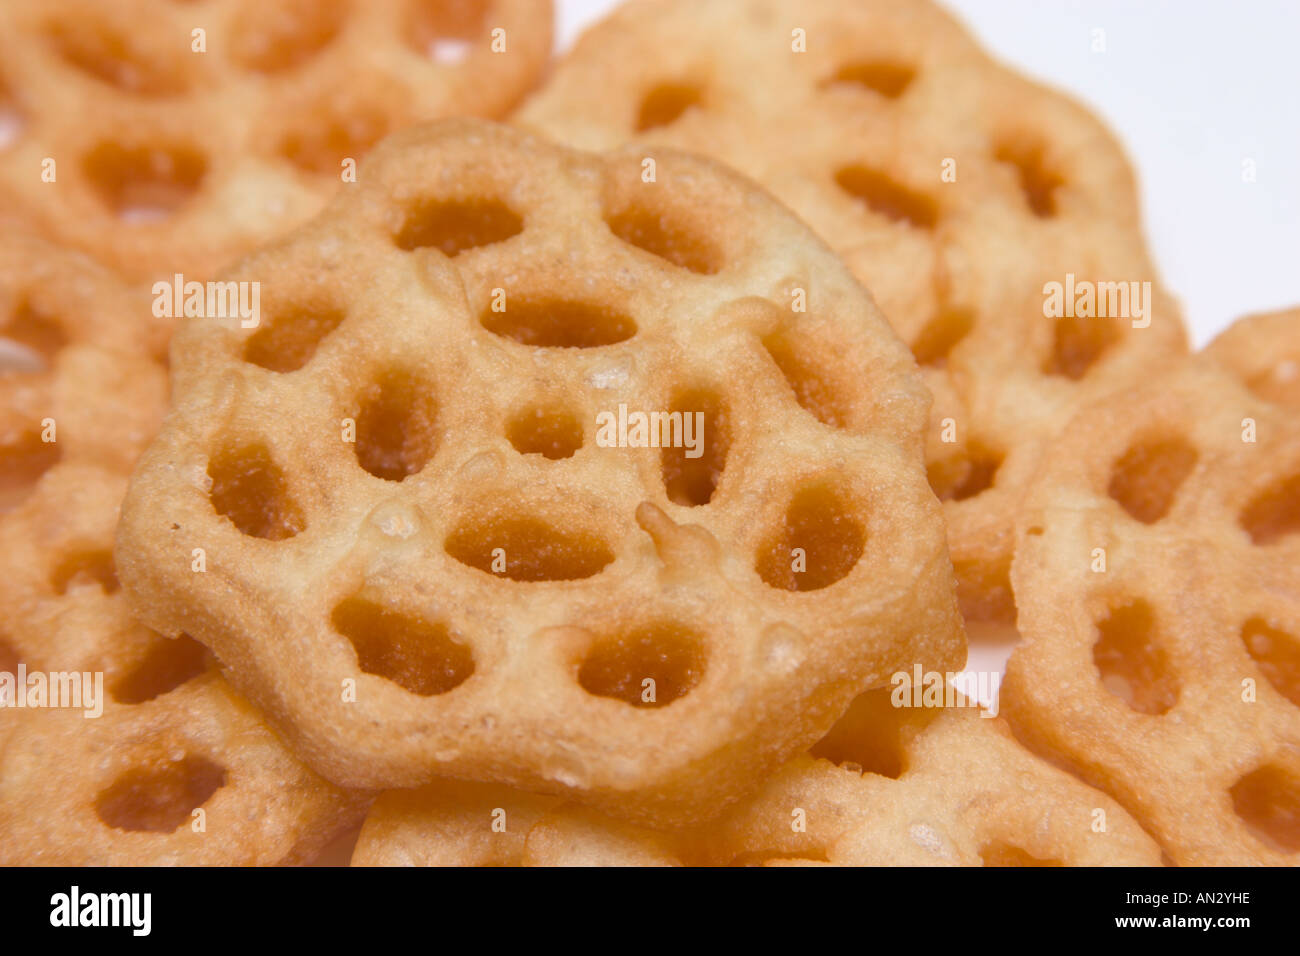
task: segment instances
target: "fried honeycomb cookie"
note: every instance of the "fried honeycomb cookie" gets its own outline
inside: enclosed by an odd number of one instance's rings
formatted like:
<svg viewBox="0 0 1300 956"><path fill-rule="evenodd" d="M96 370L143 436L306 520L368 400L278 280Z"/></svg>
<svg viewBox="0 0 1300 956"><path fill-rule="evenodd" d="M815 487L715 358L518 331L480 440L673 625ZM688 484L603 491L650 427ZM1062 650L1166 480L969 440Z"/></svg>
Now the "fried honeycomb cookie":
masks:
<svg viewBox="0 0 1300 956"><path fill-rule="evenodd" d="M353 856L353 865L792 865L1160 865L1160 849L1114 801L1028 753L1014 740L1001 720L984 718L971 708L907 709L892 707L889 687L862 694L825 739L781 769L760 791L713 822L685 832L658 832L604 818L559 799L496 787L442 783L415 791L391 791L380 796L367 818Z"/></svg>
<svg viewBox="0 0 1300 956"><path fill-rule="evenodd" d="M549 0L210 0L182 3L165 0L9 0L0 6L0 181L21 194L38 228L56 241L94 255L132 279L158 281L182 272L188 279L207 280L220 267L315 214L340 184L346 160L357 160L388 131L414 122L456 115L501 116L534 84L550 57L553 12Z"/></svg>
<svg viewBox="0 0 1300 956"><path fill-rule="evenodd" d="M634 141L648 156L669 145L717 158L758 181L805 219L845 260L913 351L937 400L930 418L927 458L932 486L944 502L952 554L966 620L1010 624L1015 617L1009 579L1014 517L1042 447L1082 402L1144 376L1160 359L1186 350L1179 312L1162 289L1146 252L1133 176L1114 138L1090 113L1060 94L1026 80L988 58L962 28L932 3L889 0L633 0L588 31L515 117L518 122L569 145L599 150ZM1083 316L1089 307L1064 308L1078 290L1100 283L1139 283L1144 316L1114 317L1115 311L1137 311L1130 286L1103 289L1108 318ZM1061 315L1046 315L1049 282L1061 285Z"/></svg>
<svg viewBox="0 0 1300 956"><path fill-rule="evenodd" d="M292 758L254 711L210 671L206 649L189 638L170 640L147 630L130 614L111 559L115 528L132 461L158 427L167 395L164 371L145 354L148 343L131 311L148 306L90 260L11 231L0 237L0 607L0 697L0 855L2 865L124 865L287 862L303 858L364 810L364 803L326 784ZM16 700L52 705L53 673L66 674L80 707L22 709ZM26 675L41 674L46 700L30 696ZM191 811L203 805L204 832L196 832Z"/></svg>
<svg viewBox="0 0 1300 956"><path fill-rule="evenodd" d="M1258 396L1277 405L1293 409L1300 408L1300 308L1250 315L1239 319L1216 337L1206 348L1206 355L1229 372Z"/></svg>
<svg viewBox="0 0 1300 956"><path fill-rule="evenodd" d="M826 731L855 695L922 659L948 669L965 659L939 505L926 484L921 456L927 396L909 354L841 263L784 209L746 180L706 160L667 151L650 167L635 150L599 157L555 147L507 126L451 120L393 135L369 158L360 181L310 225L242 262L226 278L262 282L263 324L252 330L226 319L186 324L173 347L175 408L132 479L116 549L124 585L148 625L170 635L184 630L214 649L228 675L267 711L316 770L346 787L416 786L441 776L554 792L646 822L711 816ZM696 423L694 450L674 431L656 448L612 420L653 411ZM196 548L206 555L206 572L191 571Z"/></svg>
<svg viewBox="0 0 1300 956"><path fill-rule="evenodd" d="M74 675L77 707L0 710L0 865L257 865L302 862L365 812L365 798L337 790L303 766L275 737L259 714L216 674L206 649L188 637L168 639L143 627L132 615L119 588L111 555L118 508L128 477L85 462L67 461L50 468L19 508L0 515L0 602L7 612L0 626L0 668L28 700L28 685L20 675L41 674L52 694L54 673Z"/></svg>
<svg viewBox="0 0 1300 956"><path fill-rule="evenodd" d="M86 259L15 229L0 234L0 516L19 505L31 492L41 475L60 462L90 463L126 472L156 431L166 395L166 376L147 353L161 351L166 331L136 317L148 313L148 301L136 295L109 272Z"/></svg>
<svg viewBox="0 0 1300 956"><path fill-rule="evenodd" d="M1300 861L1300 539L1300 430L1292 409L1253 393L1208 355L1080 411L1047 455L1022 513L1012 574L1024 642L1011 657L1002 691L1003 708L1019 737L1117 797L1180 865L1294 864ZM1219 341L1237 343L1251 334L1234 328ZM1288 354L1295 354L1300 326L1291 325Z"/></svg>

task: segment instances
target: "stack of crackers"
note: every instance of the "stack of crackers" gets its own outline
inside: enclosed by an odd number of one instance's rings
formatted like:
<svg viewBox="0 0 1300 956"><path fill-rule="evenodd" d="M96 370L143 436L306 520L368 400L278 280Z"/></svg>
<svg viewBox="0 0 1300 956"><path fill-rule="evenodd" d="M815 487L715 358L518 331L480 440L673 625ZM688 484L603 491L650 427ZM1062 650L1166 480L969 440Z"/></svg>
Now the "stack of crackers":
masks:
<svg viewBox="0 0 1300 956"><path fill-rule="evenodd" d="M1300 309L1242 319L1196 355L1146 250L1132 170L1110 132L1081 106L997 63L930 0L628 0L551 63L551 5L535 0L9 1L0 10L0 863L15 865L233 865L349 861L358 865L1283 865L1300 861ZM968 647L1013 646L1005 673L964 670Z"/></svg>

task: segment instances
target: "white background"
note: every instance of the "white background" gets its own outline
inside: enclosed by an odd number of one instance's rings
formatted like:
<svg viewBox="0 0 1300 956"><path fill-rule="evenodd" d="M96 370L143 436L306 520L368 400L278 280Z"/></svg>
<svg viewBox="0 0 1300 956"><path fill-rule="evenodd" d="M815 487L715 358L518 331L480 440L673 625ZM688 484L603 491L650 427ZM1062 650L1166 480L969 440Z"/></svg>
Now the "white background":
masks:
<svg viewBox="0 0 1300 956"><path fill-rule="evenodd" d="M1068 91L1106 121L1124 145L1139 177L1148 238L1165 284L1180 298L1195 343L1200 346L1238 315L1300 304L1300 0L942 0L942 5L961 19L996 57L1029 76ZM617 5L617 0L557 0L559 49L565 50L583 27ZM1104 30L1106 52L1092 53L1093 30ZM1242 182L1242 163L1254 160L1257 181Z"/></svg>

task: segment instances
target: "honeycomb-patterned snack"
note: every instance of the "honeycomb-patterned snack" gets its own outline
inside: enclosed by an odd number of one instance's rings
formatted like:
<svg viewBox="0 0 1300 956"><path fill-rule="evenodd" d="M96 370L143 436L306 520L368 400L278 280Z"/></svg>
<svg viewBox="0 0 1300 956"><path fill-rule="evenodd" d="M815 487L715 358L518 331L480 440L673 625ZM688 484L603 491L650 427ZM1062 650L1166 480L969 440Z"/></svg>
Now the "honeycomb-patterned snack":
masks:
<svg viewBox="0 0 1300 956"><path fill-rule="evenodd" d="M410 123L457 115L500 117L533 85L550 57L553 12L549 0L142 0L8 0L0 6L0 182L19 193L34 221L50 238L98 257L134 280L167 281L177 272L200 282L256 246L315 215L342 180L344 159L358 159L387 132Z"/></svg>
<svg viewBox="0 0 1300 956"><path fill-rule="evenodd" d="M983 718L974 709L896 709L890 705L890 687L862 695L826 738L781 769L761 790L714 822L689 832L661 833L603 818L561 800L495 787L442 783L421 790L385 792L372 807L353 856L353 865L794 865L1160 865L1160 849L1115 801L1028 753L1013 739L1002 720Z"/></svg>
<svg viewBox="0 0 1300 956"><path fill-rule="evenodd" d="M1268 313L1259 313L1240 318L1216 337L1206 348L1206 355L1225 369L1259 397L1286 408L1300 409L1300 307Z"/></svg>
<svg viewBox="0 0 1300 956"><path fill-rule="evenodd" d="M86 258L9 231L0 240L0 608L0 668L27 701L28 690L19 673L101 673L104 695L73 709L0 709L0 865L124 865L287 862L306 858L317 845L364 810L362 803L325 783L292 758L254 711L209 670L205 648L188 638L169 640L142 627L129 612L111 560L115 528L132 461L157 429L166 399L166 375L145 353L144 325L131 312L149 307ZM191 811L202 805L204 831L196 832Z"/></svg>
<svg viewBox="0 0 1300 956"><path fill-rule="evenodd" d="M1013 577L1023 644L1012 654L1002 692L1003 711L1025 742L1071 767L1125 805L1180 866L1300 863L1300 517L1300 427L1291 408L1252 393L1205 355L1138 388L1124 391L1079 412L1045 458L1020 521ZM1300 327L1292 324L1288 347L1294 356ZM1221 341L1238 341L1243 333L1233 329Z"/></svg>
<svg viewBox="0 0 1300 956"><path fill-rule="evenodd" d="M827 730L855 695L922 659L950 669L965 658L939 506L925 482L920 446L928 398L909 355L842 264L789 213L746 180L706 160L665 151L651 171L635 150L600 157L562 149L505 126L455 120L394 134L374 152L357 184L307 227L242 262L227 278L262 282L263 325L251 331L222 320L187 323L173 346L175 408L133 478L116 549L124 584L149 626L169 634L185 631L214 649L228 675L271 715L315 769L344 786L393 788L449 777L562 793L638 820L682 822L713 815ZM624 412L680 412L702 425L698 458L682 447L606 447L618 438L597 421ZM206 553L206 572L191 572L195 548Z"/></svg>
<svg viewBox="0 0 1300 956"><path fill-rule="evenodd" d="M1039 451L1083 401L1146 375L1160 358L1185 351L1180 317L1162 290L1145 250L1133 177L1118 144L1090 113L1060 94L1028 81L988 58L955 22L932 3L888 0L632 0L587 32L514 119L579 149L607 149L633 140L649 155L668 145L719 159L758 181L801 216L840 254L914 352L935 395L926 451L931 483L945 505L951 551L966 620L1009 624L1015 616L1008 578L1016 508L1032 475ZM1145 319L1045 317L1046 283L1067 284L1067 274L1086 282L1152 281Z"/></svg>
<svg viewBox="0 0 1300 956"><path fill-rule="evenodd" d="M166 332L135 316L149 315L148 300L135 294L106 270L78 254L67 252L18 230L7 229L0 236L0 516L17 506L32 490L40 476L59 462L91 463L126 473L156 431L166 396L165 374L146 354L161 351Z"/></svg>

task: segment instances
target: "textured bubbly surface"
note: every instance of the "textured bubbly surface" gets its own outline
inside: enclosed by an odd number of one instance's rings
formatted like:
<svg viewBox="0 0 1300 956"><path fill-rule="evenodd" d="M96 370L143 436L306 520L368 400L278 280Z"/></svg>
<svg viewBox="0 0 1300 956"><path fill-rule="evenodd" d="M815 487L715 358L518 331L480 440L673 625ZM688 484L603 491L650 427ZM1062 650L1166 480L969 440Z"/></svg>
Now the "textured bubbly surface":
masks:
<svg viewBox="0 0 1300 956"><path fill-rule="evenodd" d="M1288 390L1258 389L1259 375L1276 384L1276 371L1300 351L1300 320L1251 320L1228 330L1203 356L1080 411L1048 452L1017 522L1018 545L1012 573L1024 643L1010 659L1002 696L1004 712L1022 739L1075 770L1125 805L1179 865L1295 864L1300 858L1300 430Z"/></svg>
<svg viewBox="0 0 1300 956"><path fill-rule="evenodd" d="M301 860L364 810L364 802L336 789L303 767L280 743L257 713L212 672L208 651L188 637L170 640L142 626L128 608L112 555L118 511L134 459L156 430L167 398L165 373L147 354L155 345L129 311L148 307L99 266L14 231L0 238L0 603L0 671L52 673L103 674L102 715L87 719L82 709L2 709L0 717L0 863L6 865L124 865L281 863ZM205 815L200 831L191 812L201 806Z"/></svg>
<svg viewBox="0 0 1300 956"><path fill-rule="evenodd" d="M535 83L550 58L553 12L549 0L206 0L178 4L169 0L8 0L0 6L0 114L10 122L0 145L0 184L16 192L28 222L61 243L94 255L134 280L170 280L175 271L201 281L263 242L310 218L339 186L345 159L357 160L386 133L406 125L452 115L500 117ZM57 161L55 181L41 181L47 156Z"/></svg>
<svg viewBox="0 0 1300 956"><path fill-rule="evenodd" d="M856 695L919 659L939 668L958 666L965 653L939 506L925 482L921 442L928 398L911 358L852 276L806 228L751 183L706 160L664 151L649 183L638 150L584 155L500 125L450 120L393 135L370 156L359 177L315 222L240 263L226 278L262 282L263 326L253 331L221 319L186 323L173 345L174 410L132 480L116 550L125 589L148 624L168 635L184 631L214 649L228 677L262 706L316 770L342 784L361 787L413 786L444 776L554 791L642 821L684 821L714 814L823 733ZM601 447L596 416L628 410L702 412L706 455L688 459L679 448ZM207 572L191 572L193 548L206 550Z"/></svg>
<svg viewBox="0 0 1300 956"><path fill-rule="evenodd" d="M632 0L590 29L515 116L516 121L569 145L603 149L632 142L649 156L662 147L679 147L722 160L762 184L803 218L840 254L911 348L935 397L926 438L930 481L944 505L963 612L969 620L1011 623L1015 613L1008 579L1015 514L1042 447L1083 402L1146 375L1156 363L1185 349L1179 311L1163 291L1145 249L1133 176L1118 145L1096 118L1063 95L1029 82L988 58L962 28L932 3L873 0ZM1066 283L1068 274L1086 282L1152 282L1147 327L1134 328L1129 317L1047 319L1043 312L1046 282Z"/></svg>
<svg viewBox="0 0 1300 956"><path fill-rule="evenodd" d="M417 791L391 791L380 796L367 818L353 856L353 865L913 865L1160 865L1160 849L1116 802L1029 753L1013 739L1002 720L982 717L974 709L903 709L891 707L889 687L861 695L826 737L767 780L759 791L713 822L694 829L670 832L646 829L602 817L562 800L498 787L443 782Z"/></svg>

